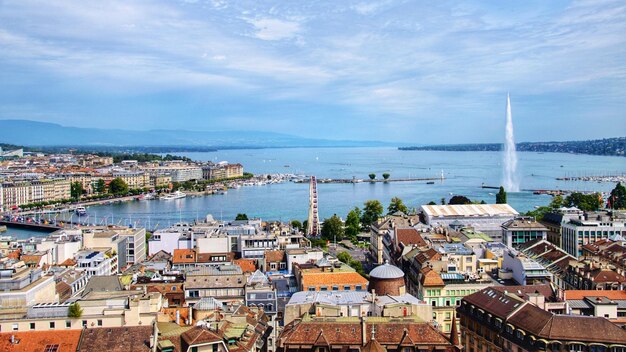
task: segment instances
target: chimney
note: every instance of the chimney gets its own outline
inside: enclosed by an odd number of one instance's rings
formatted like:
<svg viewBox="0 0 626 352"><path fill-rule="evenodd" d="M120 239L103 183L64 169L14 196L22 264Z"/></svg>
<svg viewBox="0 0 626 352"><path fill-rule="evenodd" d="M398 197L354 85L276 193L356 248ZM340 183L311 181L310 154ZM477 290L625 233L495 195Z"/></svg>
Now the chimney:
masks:
<svg viewBox="0 0 626 352"><path fill-rule="evenodd" d="M367 341L366 340L366 328L365 317L361 317L362 339L362 343L363 347L365 345Z"/></svg>
<svg viewBox="0 0 626 352"><path fill-rule="evenodd" d="M177 325L180 325L180 312L177 308L176 313L176 318L175 318L176 320L175 321Z"/></svg>

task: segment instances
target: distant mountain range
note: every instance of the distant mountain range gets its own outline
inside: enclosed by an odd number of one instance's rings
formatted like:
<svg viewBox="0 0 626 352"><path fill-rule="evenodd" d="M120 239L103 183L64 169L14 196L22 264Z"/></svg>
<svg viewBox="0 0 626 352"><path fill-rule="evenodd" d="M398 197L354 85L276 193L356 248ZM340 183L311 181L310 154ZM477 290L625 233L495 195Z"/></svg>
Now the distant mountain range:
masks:
<svg viewBox="0 0 626 352"><path fill-rule="evenodd" d="M89 146L95 149L120 149L121 147L138 146L153 147L150 149L175 149L187 151L236 148L328 147L387 146L398 146L398 143L391 143L376 141L333 140L304 138L286 134L255 131L217 131L163 130L135 131L129 130L68 127L57 124L25 120L0 120L0 142L17 145L32 146Z"/></svg>
<svg viewBox="0 0 626 352"><path fill-rule="evenodd" d="M620 137L616 138L611 138L594 140L576 141L550 142L524 142L516 144L516 150L524 152L553 152L583 154L617 156L625 156L624 152L626 148L626 137ZM411 147L400 147L399 150L448 151L501 151L503 145L498 143L491 143L489 144L468 144L446 145L417 146Z"/></svg>

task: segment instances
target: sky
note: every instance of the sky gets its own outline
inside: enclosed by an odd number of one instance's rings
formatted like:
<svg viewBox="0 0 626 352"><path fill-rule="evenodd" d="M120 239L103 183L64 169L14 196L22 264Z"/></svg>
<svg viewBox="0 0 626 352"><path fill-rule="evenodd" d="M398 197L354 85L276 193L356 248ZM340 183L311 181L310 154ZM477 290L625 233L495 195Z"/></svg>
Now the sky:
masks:
<svg viewBox="0 0 626 352"><path fill-rule="evenodd" d="M504 139L506 94L510 92L516 141L571 140L626 136L626 2L606 0L570 1L394 1L201 1L65 1L0 0L0 119L25 119L57 123L65 126L132 129L251 130L280 132L311 138L394 141L421 144L500 142Z"/></svg>

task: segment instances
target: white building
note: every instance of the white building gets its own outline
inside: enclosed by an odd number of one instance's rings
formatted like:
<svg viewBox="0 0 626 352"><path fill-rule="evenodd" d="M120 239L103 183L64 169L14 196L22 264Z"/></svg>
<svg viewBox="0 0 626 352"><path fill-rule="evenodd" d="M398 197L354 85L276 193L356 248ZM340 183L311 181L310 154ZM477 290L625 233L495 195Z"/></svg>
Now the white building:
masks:
<svg viewBox="0 0 626 352"><path fill-rule="evenodd" d="M432 226L442 226L447 227L455 221L465 226L473 227L475 230L483 232L494 238L494 240L501 241L502 233L501 225L505 222L513 219L520 214L508 204L466 204L464 205L422 205L420 209L424 216L426 224Z"/></svg>
<svg viewBox="0 0 626 352"><path fill-rule="evenodd" d="M609 212L589 212L575 219L570 219L570 221L562 225L562 248L571 255L578 258L582 255L582 246L596 241L602 239L612 238L613 236L620 235L626 238L626 229L625 225L626 219L621 214L617 213L613 214Z"/></svg>
<svg viewBox="0 0 626 352"><path fill-rule="evenodd" d="M288 274L292 274L293 268L293 264L304 264L310 262L316 262L324 257L324 253L321 249L317 248L298 248L294 249L286 249L287 265Z"/></svg>
<svg viewBox="0 0 626 352"><path fill-rule="evenodd" d="M79 270L85 271L89 277L94 276L108 276L117 274L118 270L117 260L117 256L100 251L85 250L77 253L75 257L77 262L76 269Z"/></svg>

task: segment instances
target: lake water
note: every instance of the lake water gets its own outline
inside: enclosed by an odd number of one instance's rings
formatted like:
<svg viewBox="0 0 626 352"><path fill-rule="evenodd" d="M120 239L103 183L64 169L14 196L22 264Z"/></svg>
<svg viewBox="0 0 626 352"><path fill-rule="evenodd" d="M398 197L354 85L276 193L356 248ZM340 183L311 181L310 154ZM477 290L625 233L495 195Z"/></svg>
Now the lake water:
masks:
<svg viewBox="0 0 626 352"><path fill-rule="evenodd" d="M322 178L368 179L368 173L375 173L379 179L386 171L393 178L426 177L439 177L443 169L445 180L429 185L424 182L405 182L341 184L318 184L320 218L324 219L336 213L344 218L349 210L356 206L361 207L366 200L377 199L387 206L392 197L401 197L410 209L432 201L439 203L441 198L449 199L453 194L465 195L473 200L494 203L497 190L480 188L482 184L496 186L501 184L502 158L501 152L465 152L401 151L394 148L292 148L286 149L228 150L205 153L182 153L195 160L208 161L226 161L243 164L245 171L255 173L287 173L313 175ZM233 219L237 213L245 213L250 217L259 217L265 220L307 219L309 193L308 184L284 183L228 190L227 194L168 201L138 201L90 207L88 211L90 217L97 217L99 222L106 217L108 223L134 224L164 227L175 222L202 218L209 213L217 219ZM551 153L526 153L518 153L522 189L560 189L586 191L610 191L615 185L610 183L576 182L557 181L555 177L578 175L606 174L626 171L625 158ZM525 192L508 193L508 202L521 213L549 203L552 197Z"/></svg>

